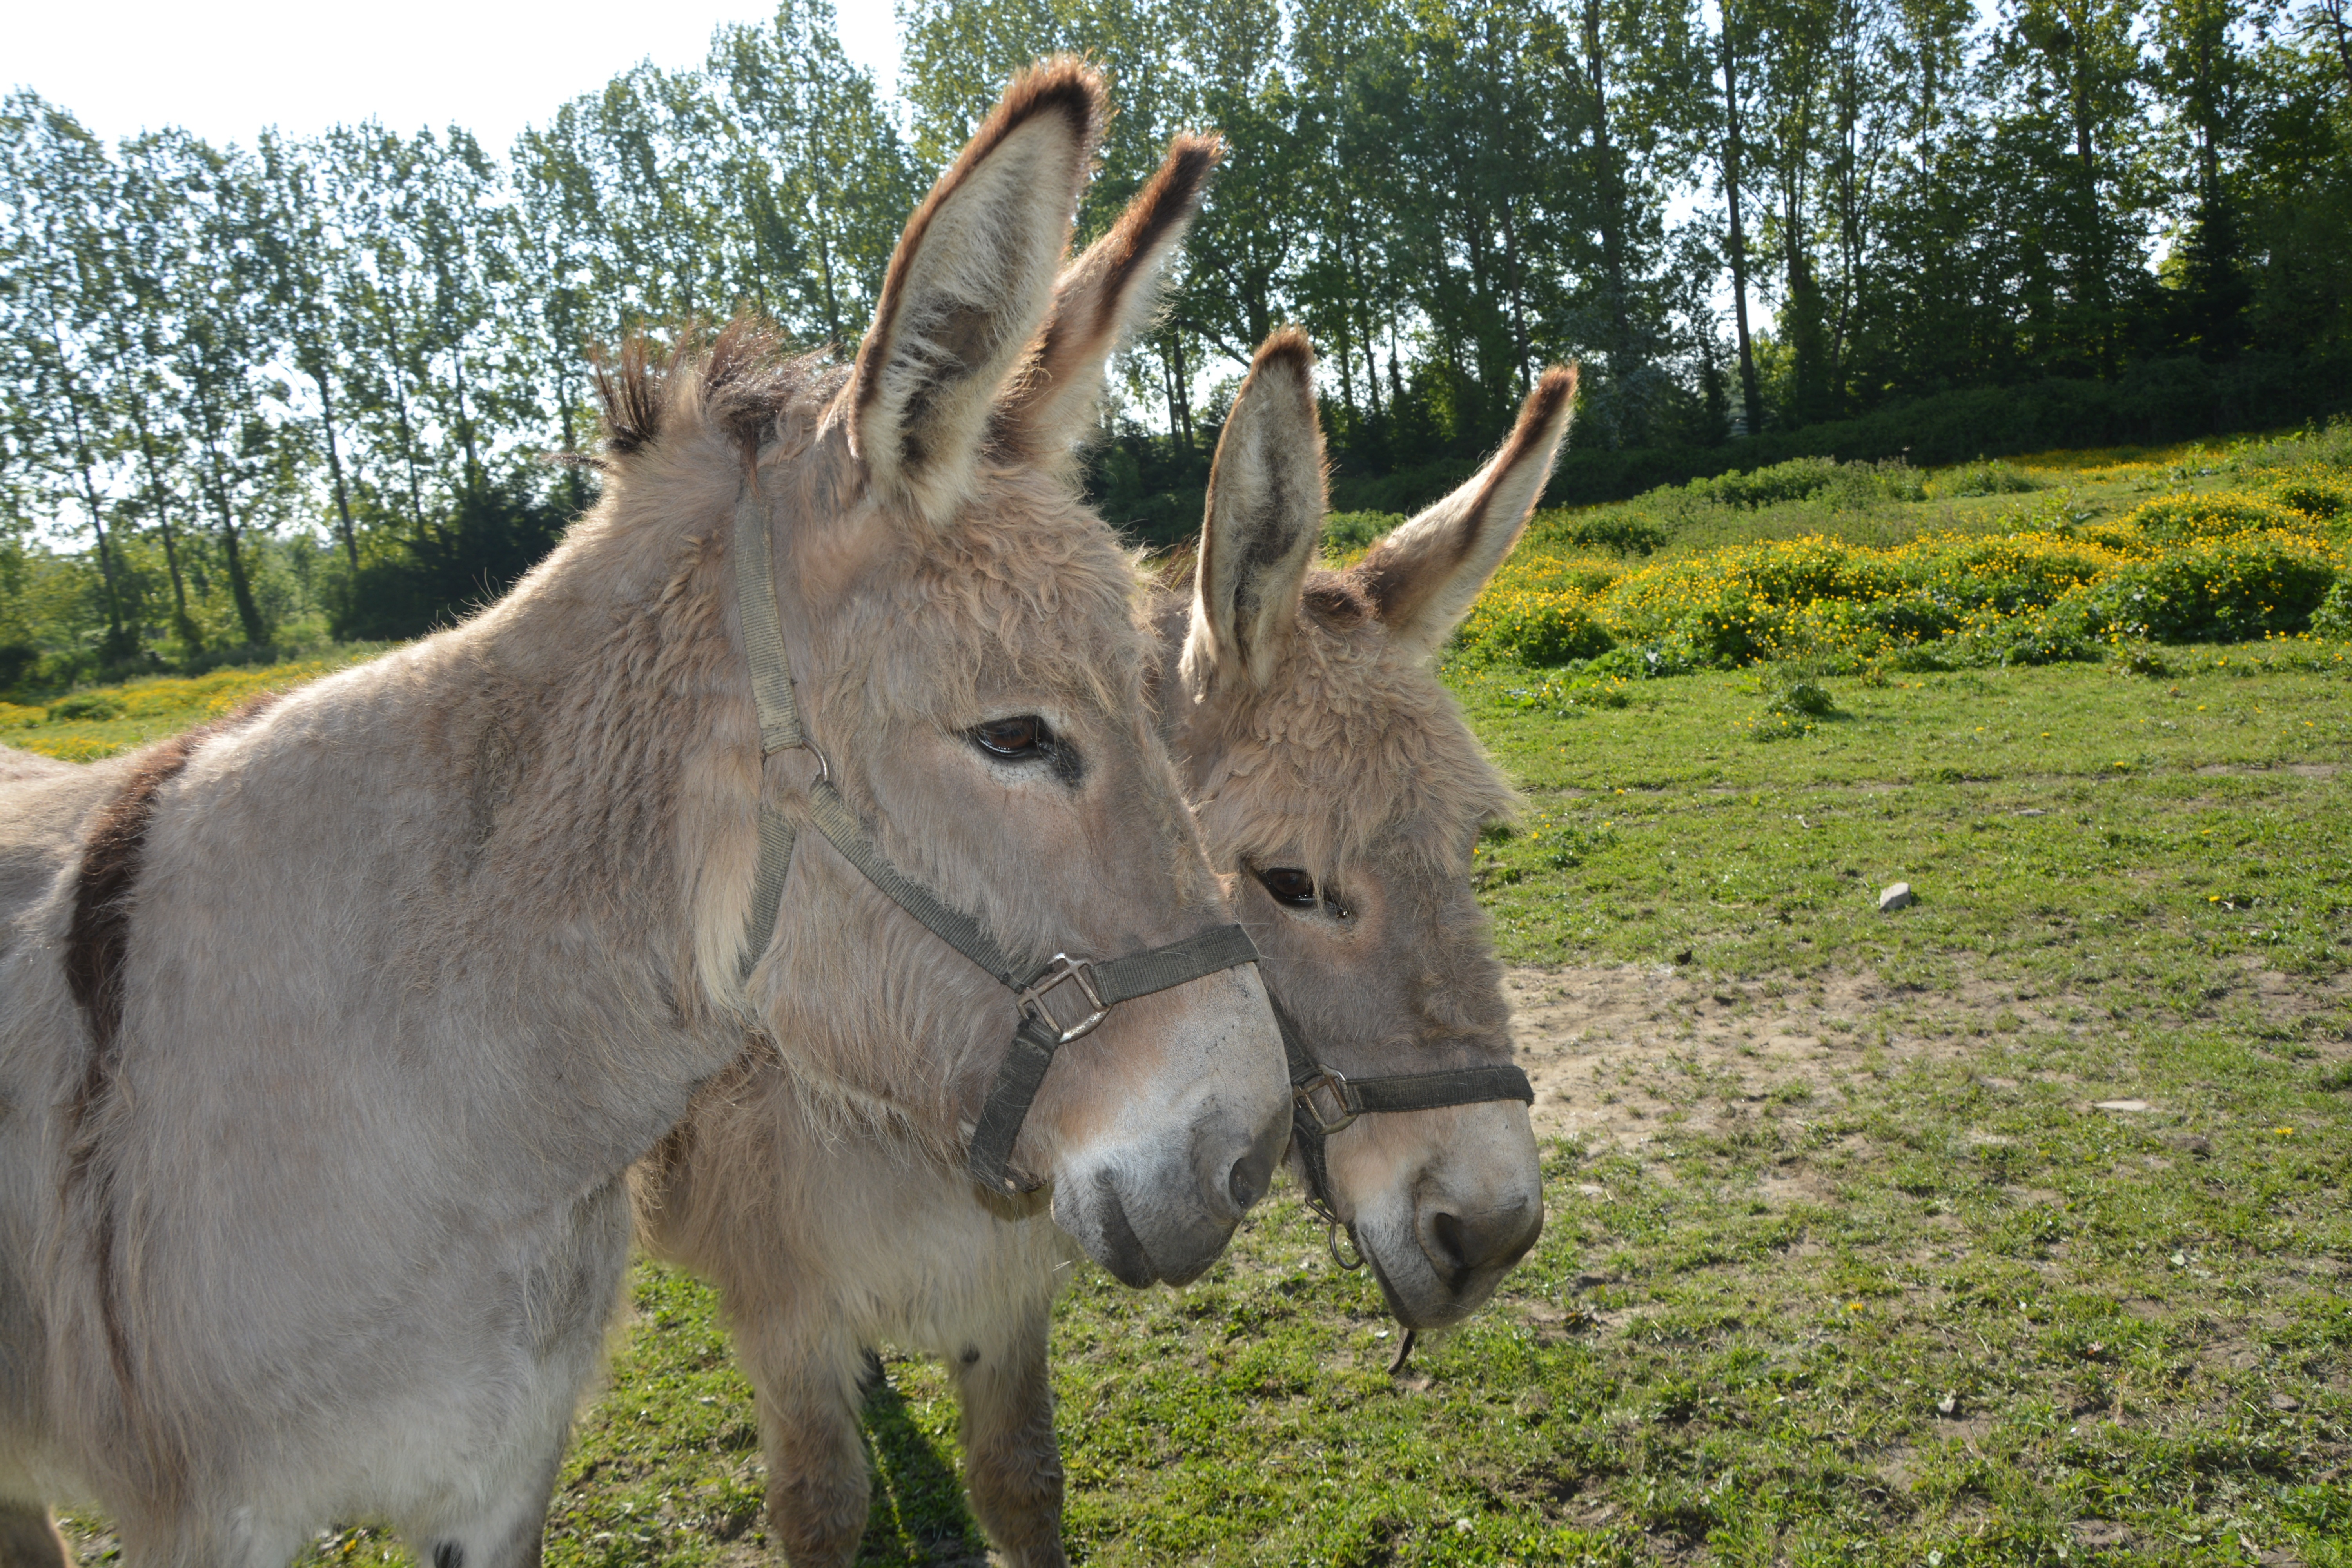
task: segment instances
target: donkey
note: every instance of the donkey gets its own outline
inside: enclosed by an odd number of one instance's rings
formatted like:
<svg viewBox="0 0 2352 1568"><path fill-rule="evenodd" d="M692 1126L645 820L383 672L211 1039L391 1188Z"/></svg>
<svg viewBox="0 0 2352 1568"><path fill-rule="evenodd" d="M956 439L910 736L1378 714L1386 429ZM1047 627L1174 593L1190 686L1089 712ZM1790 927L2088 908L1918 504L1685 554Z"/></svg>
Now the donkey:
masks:
<svg viewBox="0 0 2352 1568"><path fill-rule="evenodd" d="M1507 1006L1467 875L1477 827L1513 810L1514 797L1430 668L1431 658L1516 541L1544 484L1574 405L1573 372L1548 371L1498 456L1464 488L1405 525L1349 572L1310 571L1325 513L1324 459L1307 340L1286 331L1262 347L1234 405L1214 461L1206 524L1190 591L1161 584L1148 605L1161 652L1152 677L1156 709L1215 863L1234 885L1275 994L1290 1014L1300 1110L1290 1157L1298 1180L1355 1245L1408 1331L1455 1324L1482 1304L1541 1230L1540 1177L1524 1076L1508 1067ZM1046 1364L1051 1303L1075 1258L1062 1239L1001 1204L977 1202L962 1173L896 1138L810 1139L804 1089L777 1060L746 1059L637 1172L641 1231L652 1250L713 1280L758 1399L772 1533L795 1568L852 1562L866 1526L871 1487L856 1422L873 1344L890 1341L942 1355L960 1392L968 1488L976 1516L1012 1564L1060 1565L1062 1484Z"/></svg>
<svg viewBox="0 0 2352 1568"><path fill-rule="evenodd" d="M5 1534L37 1560L56 1545L37 1510L47 1497L85 1497L111 1513L133 1563L278 1564L331 1519L384 1518L438 1568L533 1564L568 1422L594 1369L631 1244L625 1172L755 1040L822 1116L971 1164L1129 1282L1197 1276L1270 1181L1288 1117L1275 1021L1146 711L1129 565L1059 460L1122 317L1124 276L1039 338L1105 110L1098 79L1064 61L1020 78L907 226L854 364L784 360L743 325L661 373L630 353L609 382L605 497L514 593L465 625L205 731L74 773L36 768L0 789L0 1499L15 1508ZM1107 956L1085 988L1055 950Z"/></svg>

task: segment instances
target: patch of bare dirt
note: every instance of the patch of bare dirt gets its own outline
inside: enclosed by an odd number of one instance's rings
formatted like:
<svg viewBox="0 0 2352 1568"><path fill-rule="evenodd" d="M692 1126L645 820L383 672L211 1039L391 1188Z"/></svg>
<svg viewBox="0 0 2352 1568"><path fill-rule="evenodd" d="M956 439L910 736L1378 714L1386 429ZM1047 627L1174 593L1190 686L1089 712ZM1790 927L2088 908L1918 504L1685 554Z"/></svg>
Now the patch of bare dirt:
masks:
<svg viewBox="0 0 2352 1568"><path fill-rule="evenodd" d="M1839 1077L1862 1068L1874 1053L1883 1063L1951 1059L1966 1055L1973 1043L1969 1037L1915 1035L1885 1027L1885 1016L1895 994L1872 975L1840 975L1797 986L1723 981L1655 965L1512 970L1507 976L1518 1057L1536 1090L1535 1122L1538 1137L1568 1136L1593 1145L1639 1146L1685 1128L1710 1131L1730 1107L1776 1098L1799 1104ZM2042 1021L2006 1000L2019 1028ZM1817 1200L1815 1192L1790 1192L1782 1196ZM1903 997L1906 1016L1923 999ZM1937 998L1937 1010L1967 997Z"/></svg>
<svg viewBox="0 0 2352 1568"><path fill-rule="evenodd" d="M2198 774L2207 776L2234 776L2253 775L2275 772L2306 779L2333 780L2342 772L2342 764L2328 763L2297 763L2272 766L2247 764L2216 763L2200 765L2194 770Z"/></svg>
<svg viewBox="0 0 2352 1568"><path fill-rule="evenodd" d="M1538 1137L1566 1136L1593 1147L1633 1148L1671 1137L1677 1129L1710 1131L1763 1101L1799 1107L1853 1073L1977 1059L1992 1045L2034 1035L2075 1034L2090 1023L2060 1000L1972 979L1932 994L1892 986L1872 973L1834 974L1804 980L1729 981L1669 966L1625 964L1512 969L1505 976L1519 1059L1537 1092L1533 1114ZM2338 1004L2341 983L2312 984L2253 963L2232 984L2233 1000L2252 1001L2264 1017L2283 1020ZM2312 1041L2322 1057L2352 1052L2352 1043ZM1821 1201L1792 1177L1786 1200ZM2039 1080L2073 1082L2069 1074L2031 1074ZM1988 1078L1986 1087L2011 1087L2012 1080Z"/></svg>

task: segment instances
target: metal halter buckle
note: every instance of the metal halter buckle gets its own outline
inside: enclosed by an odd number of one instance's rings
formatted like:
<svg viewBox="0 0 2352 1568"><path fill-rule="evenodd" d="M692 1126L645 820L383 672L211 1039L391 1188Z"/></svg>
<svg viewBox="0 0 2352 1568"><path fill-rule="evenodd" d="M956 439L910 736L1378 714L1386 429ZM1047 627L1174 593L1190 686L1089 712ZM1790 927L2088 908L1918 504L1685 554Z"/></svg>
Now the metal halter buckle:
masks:
<svg viewBox="0 0 2352 1568"><path fill-rule="evenodd" d="M1093 1031L1107 1016L1110 1007L1102 998L1086 962L1072 959L1066 953L1056 953L1044 972L1019 994L1020 1007L1058 1032L1057 1045L1066 1045ZM1045 996L1066 983L1076 984L1090 1008L1087 1015L1074 1025L1065 1025L1045 1003Z"/></svg>
<svg viewBox="0 0 2352 1568"><path fill-rule="evenodd" d="M1323 1068L1313 1077L1297 1085L1294 1090L1294 1099L1317 1122L1320 1131L1327 1135L1335 1133L1351 1124L1362 1113L1350 1104L1347 1079L1336 1069ZM1327 1100L1333 1110L1327 1113L1325 1107Z"/></svg>

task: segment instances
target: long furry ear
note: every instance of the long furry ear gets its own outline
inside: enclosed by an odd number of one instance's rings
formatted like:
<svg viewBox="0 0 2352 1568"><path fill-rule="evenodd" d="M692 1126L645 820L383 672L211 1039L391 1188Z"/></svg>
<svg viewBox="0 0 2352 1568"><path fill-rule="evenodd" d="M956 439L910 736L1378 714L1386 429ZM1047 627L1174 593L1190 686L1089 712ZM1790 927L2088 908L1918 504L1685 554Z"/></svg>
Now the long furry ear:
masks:
<svg viewBox="0 0 2352 1568"><path fill-rule="evenodd" d="M1320 536L1327 506L1324 450L1313 385L1314 355L1307 337L1294 329L1283 329L1262 344L1231 409L1213 460L1183 668L1190 689L1203 695L1217 682L1243 678L1260 689L1269 682L1287 637L1293 635L1302 582Z"/></svg>
<svg viewBox="0 0 2352 1568"><path fill-rule="evenodd" d="M996 411L992 437L1007 454L1041 456L1068 447L1083 431L1101 389L1106 359L1156 308L1164 262L1181 243L1223 148L1214 135L1180 135L1173 140L1157 173L1110 228L1060 276L1045 324L1034 337Z"/></svg>
<svg viewBox="0 0 2352 1568"><path fill-rule="evenodd" d="M1055 271L1066 249L1078 195L1098 139L1105 111L1099 77L1076 60L1056 59L1023 73L909 221L894 251L875 317L845 393L855 442L875 489L936 521L950 512L970 484L994 399L1048 309Z"/></svg>
<svg viewBox="0 0 2352 1568"><path fill-rule="evenodd" d="M1494 458L1469 481L1387 536L1350 573L1395 641L1418 652L1432 652L1450 635L1517 542L1543 489L1573 413L1579 379L1574 366L1548 367L1524 403L1514 429Z"/></svg>

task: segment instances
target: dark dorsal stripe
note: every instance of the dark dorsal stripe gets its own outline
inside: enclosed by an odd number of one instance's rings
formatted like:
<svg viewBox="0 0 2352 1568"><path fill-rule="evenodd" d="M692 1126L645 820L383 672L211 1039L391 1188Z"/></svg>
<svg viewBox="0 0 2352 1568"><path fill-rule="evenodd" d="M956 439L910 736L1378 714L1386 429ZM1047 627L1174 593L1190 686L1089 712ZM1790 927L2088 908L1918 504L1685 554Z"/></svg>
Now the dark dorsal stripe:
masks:
<svg viewBox="0 0 2352 1568"><path fill-rule="evenodd" d="M242 726L276 701L277 693L265 693L249 700L225 717L158 743L137 762L116 797L101 811L84 845L63 964L68 985L87 1021L93 1047L82 1089L71 1107L77 1131L103 1093L121 1027L124 1001L124 961L129 934L130 901L142 863L147 832L157 798L164 786L183 772L198 746L215 735Z"/></svg>
<svg viewBox="0 0 2352 1568"><path fill-rule="evenodd" d="M164 786L181 773L207 731L204 728L167 739L141 758L112 801L101 811L84 846L63 962L68 985L87 1021L91 1045L81 1089L71 1106L77 1131L104 1094L117 1046L124 1007L124 963L129 933L130 900L142 863L147 832L156 799Z"/></svg>
<svg viewBox="0 0 2352 1568"><path fill-rule="evenodd" d="M161 790L184 771L196 749L208 739L246 723L277 699L271 692L252 699L224 718L159 743L140 758L112 801L100 812L85 842L63 955L68 986L84 1015L91 1041L82 1079L68 1107L69 1131L64 1184L68 1194L89 1175L98 1151L97 1117L111 1092L119 1058L131 899L142 863L148 831ZM129 1349L116 1279L116 1217L109 1184L101 1173L96 1221L90 1233L100 1310L113 1369L135 1427L139 1426ZM149 1452L151 1469L160 1457Z"/></svg>

